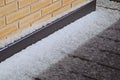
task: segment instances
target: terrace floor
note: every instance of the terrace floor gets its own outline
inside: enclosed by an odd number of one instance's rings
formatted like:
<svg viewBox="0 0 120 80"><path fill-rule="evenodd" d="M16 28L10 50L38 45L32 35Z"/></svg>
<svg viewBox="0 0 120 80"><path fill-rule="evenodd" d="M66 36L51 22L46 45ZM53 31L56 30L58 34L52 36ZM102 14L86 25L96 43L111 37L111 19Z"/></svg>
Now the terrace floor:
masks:
<svg viewBox="0 0 120 80"><path fill-rule="evenodd" d="M52 66L45 72L41 75L38 77L40 78L35 80L120 80L120 19L119 21L112 25L107 29L99 34L95 37L90 40L82 46L78 47L74 52L70 54L62 60L56 64L55 64Z"/></svg>
<svg viewBox="0 0 120 80"><path fill-rule="evenodd" d="M70 54L63 59L57 63L53 65L47 70L40 75L38 75L40 76L34 79L37 80L120 80L120 19L115 23L113 24L108 28L96 36L85 43L84 45L80 46ZM103 0L99 0L97 6L107 8L105 9L118 10L119 12L120 8L120 7L111 6L106 3L105 4ZM108 0L106 0L107 3ZM103 4L105 5L102 5Z"/></svg>
<svg viewBox="0 0 120 80"><path fill-rule="evenodd" d="M120 80L120 3L107 0L98 0L97 3L97 10L78 20L74 22L62 29L58 31L57 31L44 39L28 47L20 52L9 58L1 63L0 64L0 80Z"/></svg>

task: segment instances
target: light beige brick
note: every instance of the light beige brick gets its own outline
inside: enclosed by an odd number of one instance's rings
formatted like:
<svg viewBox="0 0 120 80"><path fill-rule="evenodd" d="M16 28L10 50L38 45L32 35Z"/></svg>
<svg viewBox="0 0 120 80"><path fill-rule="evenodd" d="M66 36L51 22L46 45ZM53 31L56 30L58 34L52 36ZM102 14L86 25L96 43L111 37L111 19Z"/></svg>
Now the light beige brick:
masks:
<svg viewBox="0 0 120 80"><path fill-rule="evenodd" d="M58 15L70 9L71 9L71 5L66 5L68 6L65 6L54 12L53 15L54 16Z"/></svg>
<svg viewBox="0 0 120 80"><path fill-rule="evenodd" d="M34 21L40 18L41 16L41 11L39 11L37 12L32 14L26 17L21 20L20 21L20 27L25 26L23 25L29 24Z"/></svg>
<svg viewBox="0 0 120 80"><path fill-rule="evenodd" d="M4 26L1 30L0 28L0 38L5 36L10 33L18 29L18 23L14 23L9 25L5 27Z"/></svg>
<svg viewBox="0 0 120 80"><path fill-rule="evenodd" d="M35 26L48 20L51 18L52 18L52 14L48 14L50 15L47 15L36 21L32 23L32 26Z"/></svg>
<svg viewBox="0 0 120 80"><path fill-rule="evenodd" d="M73 2L71 1L75 1L75 0L63 0L63 5L71 4Z"/></svg>
<svg viewBox="0 0 120 80"><path fill-rule="evenodd" d="M47 7L42 10L42 14L43 16L48 14L60 8L61 6L61 1L58 1L56 2L51 5Z"/></svg>
<svg viewBox="0 0 120 80"><path fill-rule="evenodd" d="M40 1L36 3L31 6L31 11L33 12L38 10L51 4L52 2L52 0L40 0Z"/></svg>
<svg viewBox="0 0 120 80"><path fill-rule="evenodd" d="M7 38L14 37L16 35L20 34L22 31L27 29L30 28L30 24L26 25L23 27L16 30L12 32L6 36Z"/></svg>
<svg viewBox="0 0 120 80"><path fill-rule="evenodd" d="M27 8L24 8L18 11L13 13L14 14L11 14L6 17L7 21L7 24L13 22L22 18L23 18L30 13L30 7L25 7Z"/></svg>
<svg viewBox="0 0 120 80"><path fill-rule="evenodd" d="M77 0L72 3L72 7L74 7L86 1L87 0Z"/></svg>
<svg viewBox="0 0 120 80"><path fill-rule="evenodd" d="M3 44L6 39L5 35L4 37L2 37L0 38L0 47L4 47L4 45L2 45L1 46L2 42Z"/></svg>
<svg viewBox="0 0 120 80"><path fill-rule="evenodd" d="M14 2L10 4L0 8L0 17L12 12L16 10L17 10L17 4L18 3Z"/></svg>
<svg viewBox="0 0 120 80"><path fill-rule="evenodd" d="M5 0L6 5L7 4L14 1L16 0Z"/></svg>
<svg viewBox="0 0 120 80"><path fill-rule="evenodd" d="M53 2L57 1L59 0L53 0Z"/></svg>
<svg viewBox="0 0 120 80"><path fill-rule="evenodd" d="M27 24L19 28L19 29L21 32L25 30L30 28L31 26L31 24Z"/></svg>
<svg viewBox="0 0 120 80"><path fill-rule="evenodd" d="M3 17L1 18L0 19L0 28L5 25L5 18Z"/></svg>
<svg viewBox="0 0 120 80"><path fill-rule="evenodd" d="M19 0L19 8L21 8L28 5L37 1L38 0Z"/></svg>
<svg viewBox="0 0 120 80"><path fill-rule="evenodd" d="M4 0L0 0L0 7L4 5Z"/></svg>

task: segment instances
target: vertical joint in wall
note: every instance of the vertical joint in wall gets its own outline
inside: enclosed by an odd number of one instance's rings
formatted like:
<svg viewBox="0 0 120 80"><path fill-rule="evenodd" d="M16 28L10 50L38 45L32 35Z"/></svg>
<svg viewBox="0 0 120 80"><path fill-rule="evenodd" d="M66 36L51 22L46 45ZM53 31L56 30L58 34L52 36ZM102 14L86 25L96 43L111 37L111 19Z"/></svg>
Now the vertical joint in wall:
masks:
<svg viewBox="0 0 120 80"><path fill-rule="evenodd" d="M19 11L19 2L17 0L17 8Z"/></svg>
<svg viewBox="0 0 120 80"><path fill-rule="evenodd" d="M3 0L5 6L6 4L6 2L5 1L7 0Z"/></svg>
<svg viewBox="0 0 120 80"><path fill-rule="evenodd" d="M7 25L7 19L5 15L5 25Z"/></svg>

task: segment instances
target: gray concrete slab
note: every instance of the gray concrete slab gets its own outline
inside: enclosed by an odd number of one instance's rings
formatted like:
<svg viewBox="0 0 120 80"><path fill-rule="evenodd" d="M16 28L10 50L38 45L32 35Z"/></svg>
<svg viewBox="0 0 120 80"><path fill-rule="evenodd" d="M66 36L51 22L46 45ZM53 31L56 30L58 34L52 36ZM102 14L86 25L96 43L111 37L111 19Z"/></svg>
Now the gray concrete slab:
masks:
<svg viewBox="0 0 120 80"><path fill-rule="evenodd" d="M119 21L106 30L101 33L92 39L88 41L85 45L79 47L71 54L70 54L65 58L61 61L56 64L55 64L48 69L47 71L42 74L41 74L35 79L38 80L120 80L120 29L120 19Z"/></svg>

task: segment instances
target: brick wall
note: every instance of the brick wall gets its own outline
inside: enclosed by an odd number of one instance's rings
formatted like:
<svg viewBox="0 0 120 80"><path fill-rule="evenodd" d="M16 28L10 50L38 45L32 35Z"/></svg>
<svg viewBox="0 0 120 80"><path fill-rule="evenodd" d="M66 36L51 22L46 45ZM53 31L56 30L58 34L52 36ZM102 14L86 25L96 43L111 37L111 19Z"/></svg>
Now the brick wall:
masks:
<svg viewBox="0 0 120 80"><path fill-rule="evenodd" d="M85 1L86 0L0 0L0 40L2 40L6 39L12 35L20 33L21 31L27 29L32 26L42 22L48 20L53 17L59 14L64 12L65 11L70 10L71 8L76 6Z"/></svg>

